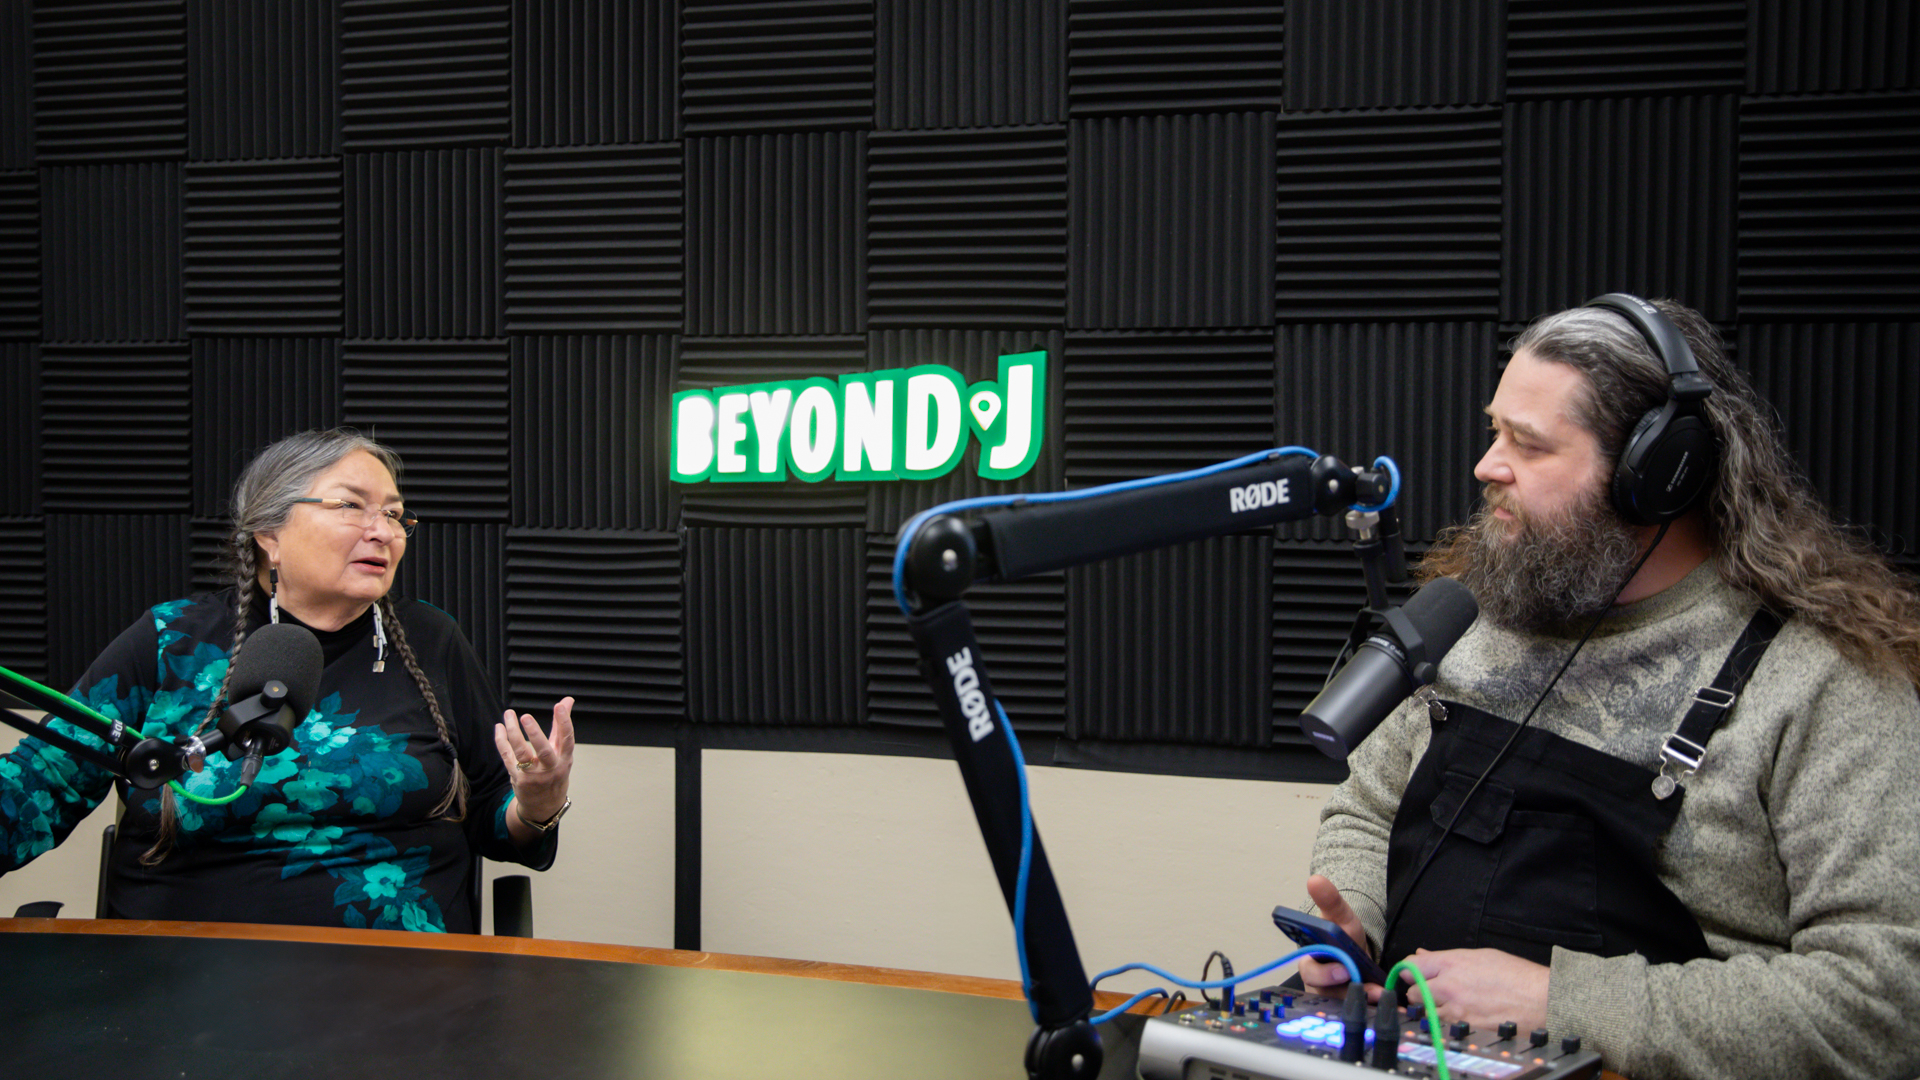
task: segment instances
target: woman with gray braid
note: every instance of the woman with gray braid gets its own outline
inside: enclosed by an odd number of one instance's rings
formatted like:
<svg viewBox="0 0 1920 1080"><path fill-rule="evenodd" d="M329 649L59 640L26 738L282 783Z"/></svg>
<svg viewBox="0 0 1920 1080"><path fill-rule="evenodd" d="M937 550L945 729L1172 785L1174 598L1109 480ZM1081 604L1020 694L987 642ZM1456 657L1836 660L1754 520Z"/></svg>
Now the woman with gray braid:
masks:
<svg viewBox="0 0 1920 1080"><path fill-rule="evenodd" d="M314 706L294 727L292 746L266 759L252 785L241 787L238 763L214 754L176 783L151 792L118 785L125 808L116 836L106 900L121 917L476 932L477 916L466 900L472 853L544 870L554 859L574 747L570 697L556 704L548 731L533 716L506 711L456 622L433 606L389 596L415 522L399 495L400 460L392 450L348 430L297 434L267 447L247 467L235 486L230 551L235 585L217 594L160 604L116 639L82 677L72 696L148 735L172 740L212 731L225 707L232 662L258 627L279 621L303 625L319 639L325 664ZM107 773L33 737L0 760L0 873L20 865L58 844L116 785ZM70 737L95 741L56 721Z"/></svg>

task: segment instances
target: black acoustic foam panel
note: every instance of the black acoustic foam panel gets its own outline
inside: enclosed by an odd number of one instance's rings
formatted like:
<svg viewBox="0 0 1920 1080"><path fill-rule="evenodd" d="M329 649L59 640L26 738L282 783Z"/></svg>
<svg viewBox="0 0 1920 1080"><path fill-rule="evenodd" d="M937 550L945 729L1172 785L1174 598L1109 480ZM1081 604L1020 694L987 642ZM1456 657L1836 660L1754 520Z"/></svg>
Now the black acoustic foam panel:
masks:
<svg viewBox="0 0 1920 1080"><path fill-rule="evenodd" d="M341 163L338 158L188 164L185 169L185 303L189 334L339 334L343 327L343 205Z"/></svg>
<svg viewBox="0 0 1920 1080"><path fill-rule="evenodd" d="M39 336L41 329L40 199L37 173L32 171L0 172L0 338L33 338Z"/></svg>
<svg viewBox="0 0 1920 1080"><path fill-rule="evenodd" d="M43 312L45 340L184 341L182 290L182 166L176 162L135 163L63 166L41 169Z"/></svg>
<svg viewBox="0 0 1920 1080"><path fill-rule="evenodd" d="M857 529L692 529L686 531L686 652L689 715L696 721L725 723L835 725L864 722L864 694L865 533Z"/></svg>
<svg viewBox="0 0 1920 1080"><path fill-rule="evenodd" d="M1067 733L1076 738L1159 741L1250 747L1266 746L1270 737L1272 688L1269 672L1272 537L1265 534L1219 537L1067 570Z"/></svg>
<svg viewBox="0 0 1920 1080"><path fill-rule="evenodd" d="M213 592L235 584L233 568L228 564L227 546L232 528L231 518L223 516L216 518L192 517L189 522L189 586L192 593Z"/></svg>
<svg viewBox="0 0 1920 1080"><path fill-rule="evenodd" d="M45 522L37 517L0 516L0 665L37 681L48 681L48 622L46 538Z"/></svg>
<svg viewBox="0 0 1920 1080"><path fill-rule="evenodd" d="M1507 23L1507 0L1290 0L1286 5L1288 55L1286 106L1289 111L1452 104L1488 104L1503 101Z"/></svg>
<svg viewBox="0 0 1920 1080"><path fill-rule="evenodd" d="M1446 322L1306 324L1285 326L1278 338L1274 395L1277 440L1334 455L1350 465L1365 465L1382 453L1394 459L1404 483L1397 505L1403 536L1410 541L1431 540L1442 526L1464 520L1476 505L1480 486L1471 473L1487 444L1483 409L1493 396L1504 355L1495 324ZM1322 516L1281 527L1283 537L1346 540L1351 536L1340 516Z"/></svg>
<svg viewBox="0 0 1920 1080"><path fill-rule="evenodd" d="M468 0L457 5L406 0L341 0L341 119L345 149L502 145L509 135L511 100L508 77L511 21L505 1Z"/></svg>
<svg viewBox="0 0 1920 1080"><path fill-rule="evenodd" d="M45 345L41 354L43 423L42 474L44 506L48 511L122 515L179 512L183 521L191 499L190 368L187 343L174 344L119 344Z"/></svg>
<svg viewBox="0 0 1920 1080"><path fill-rule="evenodd" d="M561 5L545 0L512 0L512 36L513 145L521 147L616 144L665 141L679 137L680 6L672 0L589 0Z"/></svg>
<svg viewBox="0 0 1920 1080"><path fill-rule="evenodd" d="M693 335L862 333L866 327L866 132L825 132L782 135L699 138L686 141L686 333Z"/></svg>
<svg viewBox="0 0 1920 1080"><path fill-rule="evenodd" d="M423 526L407 543L396 586L400 594L429 602L455 617L497 687L505 686L505 582L506 526L441 522L430 528Z"/></svg>
<svg viewBox="0 0 1920 1080"><path fill-rule="evenodd" d="M676 338L668 335L582 335L574 336L514 336L510 371L512 523L525 526L666 531L672 528L667 451Z"/></svg>
<svg viewBox="0 0 1920 1080"><path fill-rule="evenodd" d="M0 470L0 517L30 516L40 514L42 424L40 346L32 341L0 341L0 441L7 467Z"/></svg>
<svg viewBox="0 0 1920 1080"><path fill-rule="evenodd" d="M874 127L879 130L981 127L1059 123L1066 117L1065 84L1067 0L879 0L874 6Z"/></svg>
<svg viewBox="0 0 1920 1080"><path fill-rule="evenodd" d="M783 482L707 482L673 485L672 496L679 502L678 523L690 526L775 525L791 527L861 527L866 523L866 484L830 481L811 483L792 477ZM763 339L683 338L674 390L701 389L812 377L834 379L841 374L867 370L867 342L860 337L813 338ZM663 427L655 437L666 439L669 432Z"/></svg>
<svg viewBox="0 0 1920 1080"><path fill-rule="evenodd" d="M1913 89L1920 74L1920 13L1907 0L1749 0L1747 91L1757 94Z"/></svg>
<svg viewBox="0 0 1920 1080"><path fill-rule="evenodd" d="M1065 574L1052 573L1011 582L979 585L964 598L980 645L979 653L996 694L1019 733L1062 733L1066 722L1066 639ZM869 723L938 731L941 724L935 701L919 668L919 656L891 587L895 536L870 534L867 540L867 605L866 662Z"/></svg>
<svg viewBox="0 0 1920 1080"><path fill-rule="evenodd" d="M1071 425L1063 433L1067 482L1073 487L1084 487L1199 467L1272 447L1275 397L1272 332L1223 334L1075 334L1067 339L1064 396Z"/></svg>
<svg viewBox="0 0 1920 1080"><path fill-rule="evenodd" d="M1760 394L1778 410L1791 451L1816 491L1841 519L1865 530L1876 544L1898 556L1920 555L1920 489L1910 482L1911 463L1920 459L1920 426L1913 421L1920 412L1920 322L1854 323L1749 323L1740 328L1738 353Z"/></svg>
<svg viewBox="0 0 1920 1080"><path fill-rule="evenodd" d="M0 4L0 170L27 169L34 167L34 106L33 13L29 4Z"/></svg>
<svg viewBox="0 0 1920 1080"><path fill-rule="evenodd" d="M398 450L406 468L400 484L409 508L424 521L506 521L508 510L508 344L504 339L418 342L348 341L342 347L342 420Z"/></svg>
<svg viewBox="0 0 1920 1080"><path fill-rule="evenodd" d="M998 357L1032 351L1047 352L1046 412L1043 421L1043 440L1039 458L1027 474L1012 481L990 481L978 476L979 448L976 440L953 471L936 479L875 482L868 484L868 530L892 536L915 513L941 503L981 495L1062 490L1064 486L1064 336L1061 332L889 330L870 334L870 370L892 370L924 364L941 364L960 372L970 383L999 378Z"/></svg>
<svg viewBox="0 0 1920 1080"><path fill-rule="evenodd" d="M1602 9L1569 0L1512 0L1508 17L1507 92L1509 99L1574 96L1719 92L1739 92L1746 78L1747 0L1713 0L1683 4L1651 0L1631 0Z"/></svg>
<svg viewBox="0 0 1920 1080"><path fill-rule="evenodd" d="M1766 320L1810 318L1870 319L1878 315L1920 316L1920 93L1750 99L1740 105L1738 269L1741 318Z"/></svg>
<svg viewBox="0 0 1920 1080"><path fill-rule="evenodd" d="M1069 326L1077 328L1122 329L1174 326L1204 328L1272 325L1269 280L1274 264L1274 113L1246 113L1193 116L1114 117L1074 122L1070 127Z"/></svg>
<svg viewBox="0 0 1920 1080"><path fill-rule="evenodd" d="M185 11L183 0L121 0L94 4L40 2L33 6L33 91L38 164L73 161L117 161L184 158L187 146Z"/></svg>
<svg viewBox="0 0 1920 1080"><path fill-rule="evenodd" d="M190 535L187 515L119 514L85 515L50 514L46 520L47 632L49 667L54 686L64 689L74 683L102 650L153 605L188 595L190 584Z"/></svg>
<svg viewBox="0 0 1920 1080"><path fill-rule="evenodd" d="M683 326L683 174L681 150L675 145L506 151L504 164L505 320L509 332L676 331Z"/></svg>
<svg viewBox="0 0 1920 1080"><path fill-rule="evenodd" d="M1271 111L1281 108L1284 72L1284 3L1240 1L1208 4L1200 18L1190 6L1158 0L1071 0L1069 5L1069 102L1072 117L1163 112Z"/></svg>
<svg viewBox="0 0 1920 1080"><path fill-rule="evenodd" d="M346 215L346 335L353 338L494 337L500 324L501 152L497 149L466 149L346 155L344 168Z"/></svg>
<svg viewBox="0 0 1920 1080"><path fill-rule="evenodd" d="M1502 254L1504 273L1501 320L1524 321L1612 290L1676 299L1719 321L1732 318L1735 285L1725 254L1734 244L1736 98L1728 95L1526 101L1508 105L1505 174L1506 218Z"/></svg>
<svg viewBox="0 0 1920 1080"><path fill-rule="evenodd" d="M192 512L199 518L217 518L229 513L232 487L246 464L265 446L296 432L334 427L342 423L341 344L333 338L237 338L203 337L192 341Z"/></svg>
<svg viewBox="0 0 1920 1080"><path fill-rule="evenodd" d="M1058 327L1065 319L1067 244L1067 140L1064 126L1013 129L875 134L869 144L868 213L869 320L872 327L937 325L943 327Z"/></svg>
<svg viewBox="0 0 1920 1080"><path fill-rule="evenodd" d="M682 109L684 130L689 134L745 131L865 129L873 125L874 3L844 0L682 0Z"/></svg>
<svg viewBox="0 0 1920 1080"><path fill-rule="evenodd" d="M579 717L666 721L685 720L686 685L683 640L686 624L682 537L673 533L518 529L508 530L506 553L507 657L509 703L515 708L544 713L560 696L575 695Z"/></svg>
<svg viewBox="0 0 1920 1080"><path fill-rule="evenodd" d="M1499 305L1501 214L1501 111L1491 107L1283 114L1278 120L1276 305L1278 319L1397 318L1494 318Z"/></svg>
<svg viewBox="0 0 1920 1080"><path fill-rule="evenodd" d="M340 58L341 0L275 0L271 3L235 3L230 0L189 0L186 45L187 58L188 154L192 161L337 155L340 148Z"/></svg>

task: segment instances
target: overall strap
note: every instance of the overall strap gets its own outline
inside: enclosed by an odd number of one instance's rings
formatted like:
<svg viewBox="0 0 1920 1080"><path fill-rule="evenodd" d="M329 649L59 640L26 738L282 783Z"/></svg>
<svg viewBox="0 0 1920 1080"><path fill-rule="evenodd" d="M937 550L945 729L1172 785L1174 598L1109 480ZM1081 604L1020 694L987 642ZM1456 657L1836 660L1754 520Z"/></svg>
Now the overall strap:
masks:
<svg viewBox="0 0 1920 1080"><path fill-rule="evenodd" d="M1668 799L1698 770L1706 752L1706 744L1737 700L1739 693L1784 623L1784 617L1763 606L1752 617L1731 649L1712 685L1696 692L1692 705L1676 732L1667 738L1661 750L1660 772L1653 781L1652 790L1657 799Z"/></svg>

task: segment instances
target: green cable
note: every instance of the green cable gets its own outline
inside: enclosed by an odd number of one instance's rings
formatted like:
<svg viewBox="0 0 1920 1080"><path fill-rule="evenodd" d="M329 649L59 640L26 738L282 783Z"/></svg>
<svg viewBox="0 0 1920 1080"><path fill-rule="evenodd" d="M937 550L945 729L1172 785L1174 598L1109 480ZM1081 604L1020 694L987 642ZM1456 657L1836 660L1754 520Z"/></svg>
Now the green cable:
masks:
<svg viewBox="0 0 1920 1080"><path fill-rule="evenodd" d="M1446 1061L1437 1011L1424 977L1409 957L1394 965L1388 973L1385 985L1392 986L1403 970L1411 974L1421 994L1425 1007L1425 1018L1436 1057L1436 1074L1439 1080L1452 1080Z"/></svg>
<svg viewBox="0 0 1920 1080"><path fill-rule="evenodd" d="M84 715L91 717L110 728L117 722L100 713L86 704L43 685L4 667L0 667L0 675L42 696L39 700L43 704L50 698L72 705Z"/></svg>
<svg viewBox="0 0 1920 1080"><path fill-rule="evenodd" d="M196 795L186 790L176 779L167 783L178 794L187 799L200 804L214 806L225 805L234 801L246 792L250 785L243 785L233 792L225 796L217 798L208 798Z"/></svg>

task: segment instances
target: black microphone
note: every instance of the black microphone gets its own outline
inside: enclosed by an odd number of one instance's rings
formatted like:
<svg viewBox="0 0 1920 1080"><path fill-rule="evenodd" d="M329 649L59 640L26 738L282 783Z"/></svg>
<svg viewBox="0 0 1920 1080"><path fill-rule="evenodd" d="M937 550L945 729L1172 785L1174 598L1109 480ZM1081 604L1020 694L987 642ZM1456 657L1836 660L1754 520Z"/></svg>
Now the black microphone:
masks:
<svg viewBox="0 0 1920 1080"><path fill-rule="evenodd" d="M236 659L229 683L228 706L217 725L226 738L225 751L230 761L245 755L240 783L251 784L265 755L278 752L290 744L292 729L310 712L324 669L324 653L315 635L306 628L289 624L268 624L247 636Z"/></svg>
<svg viewBox="0 0 1920 1080"><path fill-rule="evenodd" d="M1402 608L1387 611L1387 627L1363 643L1350 662L1327 684L1299 718L1300 728L1326 756L1342 761L1408 696L1435 677L1437 664L1477 618L1478 606L1468 588L1449 578L1438 578L1425 586Z"/></svg>

